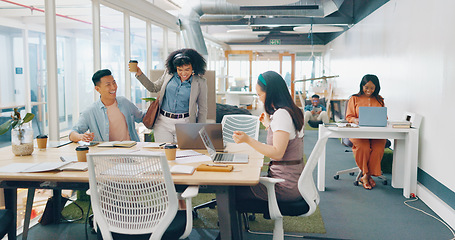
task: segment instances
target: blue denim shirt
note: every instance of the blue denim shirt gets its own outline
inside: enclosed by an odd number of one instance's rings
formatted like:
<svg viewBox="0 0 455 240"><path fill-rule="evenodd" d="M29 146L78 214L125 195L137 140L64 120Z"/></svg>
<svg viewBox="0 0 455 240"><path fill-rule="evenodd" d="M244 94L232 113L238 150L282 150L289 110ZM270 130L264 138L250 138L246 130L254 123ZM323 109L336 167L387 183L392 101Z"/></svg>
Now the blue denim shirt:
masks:
<svg viewBox="0 0 455 240"><path fill-rule="evenodd" d="M94 141L100 141L104 142L109 141L109 120L107 114L107 109L100 99L99 99L85 110L81 115L77 124L73 126L72 131L75 131L80 134L84 133L88 130L94 133ZM120 110L125 117L130 137L131 140L139 142L140 140L138 135L136 131L134 122L142 122L142 119L145 114L137 108L134 104L124 97L118 96L116 99Z"/></svg>
<svg viewBox="0 0 455 240"><path fill-rule="evenodd" d="M304 111L312 111L314 107L313 106L311 103L310 105L306 105L304 109ZM322 111L326 111L325 105L324 107L322 104L319 104L317 107L321 108Z"/></svg>
<svg viewBox="0 0 455 240"><path fill-rule="evenodd" d="M167 85L161 108L165 111L173 113L189 113L189 101L190 97L191 89L192 76L187 80L182 83L178 74L174 74L174 75Z"/></svg>

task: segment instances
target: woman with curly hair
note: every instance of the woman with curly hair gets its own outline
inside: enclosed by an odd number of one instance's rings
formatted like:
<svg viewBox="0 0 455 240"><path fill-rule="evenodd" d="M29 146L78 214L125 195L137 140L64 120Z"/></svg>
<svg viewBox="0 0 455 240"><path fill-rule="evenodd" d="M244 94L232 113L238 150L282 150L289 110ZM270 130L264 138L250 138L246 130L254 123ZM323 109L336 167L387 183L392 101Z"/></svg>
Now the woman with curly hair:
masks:
<svg viewBox="0 0 455 240"><path fill-rule="evenodd" d="M159 92L160 112L153 127L155 140L157 142L177 142L175 130L175 124L180 123L202 123L206 122L207 116L207 88L206 79L202 77L206 70L206 62L202 55L192 49L180 49L171 53L166 60L166 71L158 80L154 81L149 80L143 73L139 67L137 69L136 77L147 90L151 92Z"/></svg>

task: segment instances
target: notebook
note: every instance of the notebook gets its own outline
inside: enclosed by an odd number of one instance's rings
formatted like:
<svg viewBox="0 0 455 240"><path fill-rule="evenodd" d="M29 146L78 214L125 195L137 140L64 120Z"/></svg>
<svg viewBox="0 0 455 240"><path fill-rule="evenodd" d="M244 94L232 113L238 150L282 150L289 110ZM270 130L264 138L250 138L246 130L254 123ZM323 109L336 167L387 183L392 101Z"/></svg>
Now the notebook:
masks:
<svg viewBox="0 0 455 240"><path fill-rule="evenodd" d="M381 127L383 127L387 126L387 108L385 107L359 107L359 126Z"/></svg>
<svg viewBox="0 0 455 240"><path fill-rule="evenodd" d="M175 124L177 139L177 144L180 149L205 149L205 146L200 137L199 132L202 127L205 127L208 134L216 150L221 151L224 149L222 133L222 127L220 123L187 123L183 124Z"/></svg>
<svg viewBox="0 0 455 240"><path fill-rule="evenodd" d="M248 163L248 155L246 154L241 154L235 153L237 154L229 153L216 153L215 149L209 136L205 128L206 127L202 127L199 132L199 134L213 162L220 163Z"/></svg>

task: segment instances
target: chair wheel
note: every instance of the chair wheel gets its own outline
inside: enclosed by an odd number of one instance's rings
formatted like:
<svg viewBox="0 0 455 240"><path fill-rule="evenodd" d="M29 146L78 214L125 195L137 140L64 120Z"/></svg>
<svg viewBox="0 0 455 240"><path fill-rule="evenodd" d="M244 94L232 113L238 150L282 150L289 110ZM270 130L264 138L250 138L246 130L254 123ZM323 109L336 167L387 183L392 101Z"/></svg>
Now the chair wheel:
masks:
<svg viewBox="0 0 455 240"><path fill-rule="evenodd" d="M383 183L383 185L387 185L388 184L387 180L384 180Z"/></svg>
<svg viewBox="0 0 455 240"><path fill-rule="evenodd" d="M249 221L255 221L256 220L256 216L253 214L252 214L248 216Z"/></svg>
<svg viewBox="0 0 455 240"><path fill-rule="evenodd" d="M335 175L333 176L335 180L338 180L339 179L339 175Z"/></svg>
<svg viewBox="0 0 455 240"><path fill-rule="evenodd" d="M355 181L353 182L354 186L359 186L359 182L357 181Z"/></svg>
<svg viewBox="0 0 455 240"><path fill-rule="evenodd" d="M356 173L352 172L348 174L351 176L354 176L355 174Z"/></svg>

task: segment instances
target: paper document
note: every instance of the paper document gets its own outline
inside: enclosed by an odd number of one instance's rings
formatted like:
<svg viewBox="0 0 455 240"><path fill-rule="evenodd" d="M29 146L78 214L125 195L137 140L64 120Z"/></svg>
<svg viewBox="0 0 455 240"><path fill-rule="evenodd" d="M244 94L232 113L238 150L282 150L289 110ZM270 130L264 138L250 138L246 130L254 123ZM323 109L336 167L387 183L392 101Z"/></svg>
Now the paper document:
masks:
<svg viewBox="0 0 455 240"><path fill-rule="evenodd" d="M60 168L60 170L65 171L86 171L88 170L88 166L87 162L71 162L71 163Z"/></svg>
<svg viewBox="0 0 455 240"><path fill-rule="evenodd" d="M209 156L201 154L197 154L199 155L182 156L178 157L177 156L175 162L178 164L184 164L197 162L212 161L212 160ZM190 151L192 151L191 149ZM178 151L177 152L178 154Z"/></svg>
<svg viewBox="0 0 455 240"><path fill-rule="evenodd" d="M152 143L147 143L149 144L142 146L145 148L156 148L165 147L163 146L167 143L155 142L150 142Z"/></svg>
<svg viewBox="0 0 455 240"><path fill-rule="evenodd" d="M176 152L176 158L187 157L193 156L204 155L204 154L197 152L193 150L180 150Z"/></svg>
<svg viewBox="0 0 455 240"><path fill-rule="evenodd" d="M27 172L31 173L34 172L44 172L49 171L60 170L60 168L70 163L71 162L43 162L41 163L14 163L0 168L0 172L6 172L15 173L23 172L23 173Z"/></svg>
<svg viewBox="0 0 455 240"><path fill-rule="evenodd" d="M173 174L193 174L194 170L195 172L195 167L187 165L175 165L170 168L170 172Z"/></svg>
<svg viewBox="0 0 455 240"><path fill-rule="evenodd" d="M127 147L127 148L135 146L137 143L134 141L113 141L109 142L100 143L98 146L99 147Z"/></svg>

